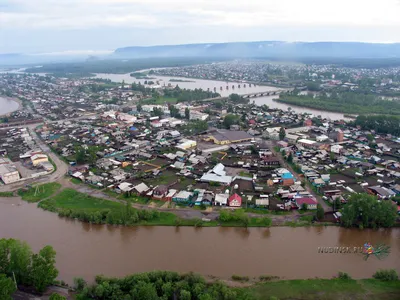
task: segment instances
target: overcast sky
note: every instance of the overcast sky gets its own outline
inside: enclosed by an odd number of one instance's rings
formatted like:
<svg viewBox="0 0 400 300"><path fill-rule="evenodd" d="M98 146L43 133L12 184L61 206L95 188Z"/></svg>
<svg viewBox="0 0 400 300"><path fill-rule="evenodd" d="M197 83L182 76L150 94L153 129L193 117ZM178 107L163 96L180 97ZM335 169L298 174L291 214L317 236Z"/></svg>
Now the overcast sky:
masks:
<svg viewBox="0 0 400 300"><path fill-rule="evenodd" d="M287 41L352 41L375 42L400 42L400 0L247 0L243 1L231 0L0 0L0 53L9 53L103 51L112 50L119 47L131 46L217 42L274 40Z"/></svg>

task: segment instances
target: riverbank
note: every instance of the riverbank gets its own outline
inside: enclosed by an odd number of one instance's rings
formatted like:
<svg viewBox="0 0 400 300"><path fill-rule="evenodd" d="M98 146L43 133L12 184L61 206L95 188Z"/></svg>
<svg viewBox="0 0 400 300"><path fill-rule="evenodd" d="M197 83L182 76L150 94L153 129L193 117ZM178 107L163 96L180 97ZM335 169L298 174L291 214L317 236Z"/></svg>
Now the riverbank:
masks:
<svg viewBox="0 0 400 300"><path fill-rule="evenodd" d="M1 105L1 100L3 99L7 101L12 101L16 103L17 103L18 106L14 108L12 108L12 110L5 113L2 113L1 107L0 110L0 117L3 117L8 116L12 113L19 110L23 107L23 105L21 100L17 98L8 97L3 95L0 95L0 103Z"/></svg>
<svg viewBox="0 0 400 300"><path fill-rule="evenodd" d="M56 183L47 183L18 193L26 202L38 202L38 207L57 214L61 217L73 219L93 224L100 224L131 226L165 226L222 227L256 227L267 228L273 226L303 227L308 226L337 226L337 224L324 222L318 223L313 223L313 212L302 214L295 213L289 214L273 214L269 212L256 213L252 210L239 209L235 210L224 209L218 210L202 210L190 208L165 208L165 202L158 203L152 200L146 205L135 202L135 199L127 198L116 199L97 190L87 190L83 193L71 188L65 188L61 189L61 185ZM95 198L89 194L96 194ZM84 188L78 185L79 189Z"/></svg>
<svg viewBox="0 0 400 300"><path fill-rule="evenodd" d="M187 274L181 274L173 272L159 271L135 274L119 279L102 277L95 284L85 287L85 283L81 281L77 293L81 297L91 298L97 293L93 292L99 290L104 291L103 298L112 298L116 295L122 295L128 292L132 295L143 296L145 290L147 299L154 299L161 297L170 299L174 293L178 294L182 297L187 294L187 299L236 299L240 300L277 299L297 299L301 300L316 299L334 300L332 299L365 299L365 294L370 299L382 300L397 299L400 294L400 281L395 279L387 281L372 279L353 280L347 273L340 273L340 278L326 279L291 280L278 280L273 276L261 276L252 283L241 283L237 281L221 281L217 278L205 278L199 275L191 273ZM107 290L102 287L114 285L116 288ZM248 281L249 277L240 277ZM236 279L241 276L231 276ZM94 299L100 299L95 296Z"/></svg>

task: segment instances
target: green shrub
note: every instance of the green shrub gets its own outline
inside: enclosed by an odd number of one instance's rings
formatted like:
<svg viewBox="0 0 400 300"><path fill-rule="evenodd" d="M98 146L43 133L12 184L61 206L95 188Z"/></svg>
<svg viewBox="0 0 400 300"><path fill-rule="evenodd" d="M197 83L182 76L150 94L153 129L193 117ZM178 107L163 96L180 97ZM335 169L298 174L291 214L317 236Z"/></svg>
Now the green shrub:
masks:
<svg viewBox="0 0 400 300"><path fill-rule="evenodd" d="M350 280L352 279L350 275L347 273L343 272L339 272L338 277L340 279L346 280Z"/></svg>
<svg viewBox="0 0 400 300"><path fill-rule="evenodd" d="M383 281L397 281L398 279L398 275L395 269L389 269L387 270L378 270L373 276L375 279Z"/></svg>
<svg viewBox="0 0 400 300"><path fill-rule="evenodd" d="M245 282L249 281L249 277L248 276L232 275L232 280L237 281L241 281Z"/></svg>
<svg viewBox="0 0 400 300"><path fill-rule="evenodd" d="M262 276L259 276L259 280L262 281L270 281L279 279L279 276L264 275L260 275Z"/></svg>

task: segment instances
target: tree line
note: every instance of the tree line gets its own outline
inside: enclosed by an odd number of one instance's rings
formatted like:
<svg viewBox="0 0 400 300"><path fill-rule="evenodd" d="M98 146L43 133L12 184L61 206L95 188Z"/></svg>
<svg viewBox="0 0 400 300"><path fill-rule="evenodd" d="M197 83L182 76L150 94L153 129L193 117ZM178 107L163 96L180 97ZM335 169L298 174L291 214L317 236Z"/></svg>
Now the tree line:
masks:
<svg viewBox="0 0 400 300"><path fill-rule="evenodd" d="M368 228L391 227L395 224L397 216L397 206L390 200L386 200L378 201L375 196L364 193L360 194L352 194L347 203L342 210L341 224L346 227L352 227L356 226L362 228Z"/></svg>
<svg viewBox="0 0 400 300"><path fill-rule="evenodd" d="M289 93L280 94L279 101L284 103L324 110L346 113L369 114L369 113L376 114L381 114L400 115L400 102L396 101L383 100L373 95L368 95L355 92L345 92L339 93L333 92L330 94L322 93L318 96L308 95L299 95L297 90Z"/></svg>
<svg viewBox="0 0 400 300"><path fill-rule="evenodd" d="M89 286L81 283L76 300L91 299L96 299L100 300L107 299L128 299L165 300L173 299L180 300L224 300L251 299L243 295L244 291L236 291L230 288L222 282L207 283L203 277L192 273L186 274L180 274L175 272L161 271L155 271L153 272L136 274L120 279L97 276L94 284Z"/></svg>
<svg viewBox="0 0 400 300"><path fill-rule="evenodd" d="M206 91L202 89L197 89L197 88L193 90L186 89L182 89L178 86L177 86L173 89L165 89L164 91L164 95L165 97L176 98L178 103L179 102L187 102L201 100L211 98L220 97L220 95L221 94L210 91Z"/></svg>
<svg viewBox="0 0 400 300"><path fill-rule="evenodd" d="M373 130L378 133L387 134L400 135L400 116L380 115L359 115L354 122L354 126L360 126L364 130Z"/></svg>

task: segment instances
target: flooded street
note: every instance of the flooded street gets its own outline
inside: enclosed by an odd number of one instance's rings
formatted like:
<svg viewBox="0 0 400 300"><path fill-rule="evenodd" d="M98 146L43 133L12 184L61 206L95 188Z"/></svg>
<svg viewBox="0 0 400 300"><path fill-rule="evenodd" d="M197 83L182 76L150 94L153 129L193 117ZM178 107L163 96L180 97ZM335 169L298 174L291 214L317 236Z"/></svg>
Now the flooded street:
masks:
<svg viewBox="0 0 400 300"><path fill-rule="evenodd" d="M60 271L59 278L71 284L74 277L80 276L92 281L95 275L102 274L109 276L123 276L131 273L155 270L172 270L182 272L192 271L205 275L212 275L228 279L233 274L252 276L273 275L289 279L319 277L331 278L339 271L347 272L355 278L369 277L379 268L395 268L400 273L400 229L382 230L377 231L369 230L346 229L337 227L305 227L297 228L283 227L246 229L242 228L144 227L127 228L101 225L93 225L60 218L55 214L38 209L35 204L29 204L16 199L0 198L0 238L14 238L27 241L35 251L48 244L53 246L57 252L57 266ZM361 246L366 242L377 243L381 242L391 246L391 254L385 259L381 261L373 256L364 262L362 254L326 254L318 253L318 247Z"/></svg>

